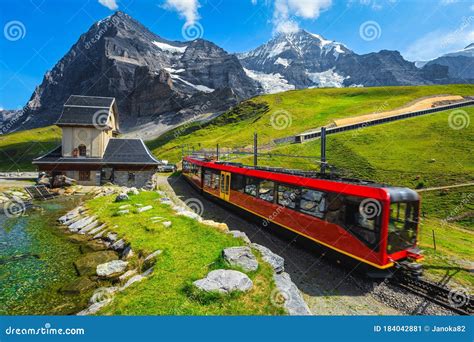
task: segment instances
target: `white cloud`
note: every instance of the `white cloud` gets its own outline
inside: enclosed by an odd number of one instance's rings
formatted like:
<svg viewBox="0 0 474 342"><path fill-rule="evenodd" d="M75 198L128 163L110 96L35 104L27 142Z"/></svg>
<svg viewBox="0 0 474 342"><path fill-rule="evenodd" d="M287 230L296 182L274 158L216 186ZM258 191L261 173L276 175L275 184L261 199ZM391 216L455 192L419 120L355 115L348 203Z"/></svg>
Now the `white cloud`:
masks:
<svg viewBox="0 0 474 342"><path fill-rule="evenodd" d="M462 49L473 42L474 42L474 31L471 23L468 27L462 25L456 30L450 32L434 31L427 34L414 42L410 45L408 47L403 54L405 58L411 61L424 61L436 58L446 53L457 51Z"/></svg>
<svg viewBox="0 0 474 342"><path fill-rule="evenodd" d="M186 22L185 26L186 25L191 25L195 23L199 18L198 9L200 5L198 0L166 0L164 6L167 9L177 11L181 17L185 18Z"/></svg>
<svg viewBox="0 0 474 342"><path fill-rule="evenodd" d="M297 31L299 28L297 18L310 19L314 19L318 18L321 12L329 8L332 4L332 0L275 0L273 17L274 31L279 32L288 33Z"/></svg>
<svg viewBox="0 0 474 342"><path fill-rule="evenodd" d="M98 0L99 3L104 6L110 9L111 10L117 10L118 8L118 4L117 6L116 0Z"/></svg>
<svg viewBox="0 0 474 342"><path fill-rule="evenodd" d="M441 0L441 4L444 5L448 5L453 4L459 2L459 0Z"/></svg>

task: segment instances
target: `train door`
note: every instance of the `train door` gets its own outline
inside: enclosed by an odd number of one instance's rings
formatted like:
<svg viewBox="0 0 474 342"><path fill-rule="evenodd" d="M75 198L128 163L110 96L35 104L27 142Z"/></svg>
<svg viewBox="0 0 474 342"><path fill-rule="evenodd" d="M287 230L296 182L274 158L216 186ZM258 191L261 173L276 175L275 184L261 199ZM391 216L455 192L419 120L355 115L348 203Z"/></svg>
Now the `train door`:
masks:
<svg viewBox="0 0 474 342"><path fill-rule="evenodd" d="M220 184L220 198L226 201L229 201L230 189L231 173L227 172L221 171Z"/></svg>

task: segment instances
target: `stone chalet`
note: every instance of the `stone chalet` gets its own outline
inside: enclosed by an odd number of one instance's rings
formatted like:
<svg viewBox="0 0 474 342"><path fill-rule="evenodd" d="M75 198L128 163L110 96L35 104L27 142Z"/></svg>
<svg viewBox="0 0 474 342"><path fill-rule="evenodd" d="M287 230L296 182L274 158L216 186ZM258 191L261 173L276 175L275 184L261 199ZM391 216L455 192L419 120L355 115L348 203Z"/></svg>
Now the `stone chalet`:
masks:
<svg viewBox="0 0 474 342"><path fill-rule="evenodd" d="M38 170L53 178L58 175L63 175L76 180L79 185L98 185L110 182L123 186L143 187L151 180L160 162L156 160L141 139L121 139L116 137L119 132L118 113L115 98L71 95L65 104L61 116L56 124L62 131L62 144L53 150L42 156L33 160L33 164L37 166Z"/></svg>

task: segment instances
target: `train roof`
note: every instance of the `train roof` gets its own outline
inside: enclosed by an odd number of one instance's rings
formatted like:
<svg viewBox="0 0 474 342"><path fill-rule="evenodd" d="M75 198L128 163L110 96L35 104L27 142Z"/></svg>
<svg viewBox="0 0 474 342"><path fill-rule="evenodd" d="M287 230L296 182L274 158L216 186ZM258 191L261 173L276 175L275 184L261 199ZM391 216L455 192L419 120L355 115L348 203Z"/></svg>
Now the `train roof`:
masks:
<svg viewBox="0 0 474 342"><path fill-rule="evenodd" d="M308 179L325 183L327 182L334 183L334 182L347 184L349 187L356 186L368 187L375 190L374 195L382 191L387 194L392 202L409 201L418 201L420 197L418 193L411 189L403 187L392 186L367 180L340 177L335 175L327 174L322 174L318 172L293 169L288 169L273 167L257 166L257 167L245 165L241 163L230 162L210 161L204 158L192 156L184 158L193 160L205 165L204 166L218 169L220 166L232 168L230 171L246 174L250 176L260 177L277 181L297 184L295 182L291 182L291 178L300 179L299 185L302 185L301 179ZM285 179L281 177L271 177L268 173L286 176L291 176ZM303 182L306 186L316 185ZM344 190L349 190L346 186ZM380 196L371 196L376 198ZM240 171L237 169L245 169Z"/></svg>

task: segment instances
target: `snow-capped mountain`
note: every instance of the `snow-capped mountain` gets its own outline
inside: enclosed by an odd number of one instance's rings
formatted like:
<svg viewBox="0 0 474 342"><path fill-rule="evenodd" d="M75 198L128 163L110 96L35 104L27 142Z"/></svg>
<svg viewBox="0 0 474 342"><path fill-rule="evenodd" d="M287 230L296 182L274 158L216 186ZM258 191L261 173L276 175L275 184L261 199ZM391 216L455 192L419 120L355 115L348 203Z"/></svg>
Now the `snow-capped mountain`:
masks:
<svg viewBox="0 0 474 342"><path fill-rule="evenodd" d="M474 43L470 44L461 50L445 54L441 56L430 61L426 62L424 67L432 65L444 66L448 68L448 77L450 78L450 82L467 83L474 83Z"/></svg>
<svg viewBox="0 0 474 342"><path fill-rule="evenodd" d="M248 76L260 82L265 92L276 92L284 90L314 87L380 86L385 85L420 85L437 83L440 77L446 79L446 69L434 66L421 70L412 63L405 60L398 51L383 50L379 52L362 55L356 54L343 44L303 30L294 33L280 34L268 42L253 50L239 55L238 56Z"/></svg>
<svg viewBox="0 0 474 342"><path fill-rule="evenodd" d="M353 54L344 44L328 40L319 35L300 30L294 33L280 34L268 42L253 50L237 55L246 69L247 75L261 82L262 86L266 92L270 92L315 86L328 86L339 87L343 85L344 77L336 73L333 68L341 56Z"/></svg>
<svg viewBox="0 0 474 342"><path fill-rule="evenodd" d="M21 117L12 129L22 129L49 125L55 122L60 115L63 105L71 94L115 97L119 108L121 127L126 130L142 123L163 119L173 124L186 120L195 112L209 112L223 110L243 99L253 96L260 92L260 86L247 76L238 59L213 43L202 39L187 42L169 41L153 33L133 18L122 12L116 13L93 24L87 32L83 34L62 59L45 75L42 83L36 88Z"/></svg>

